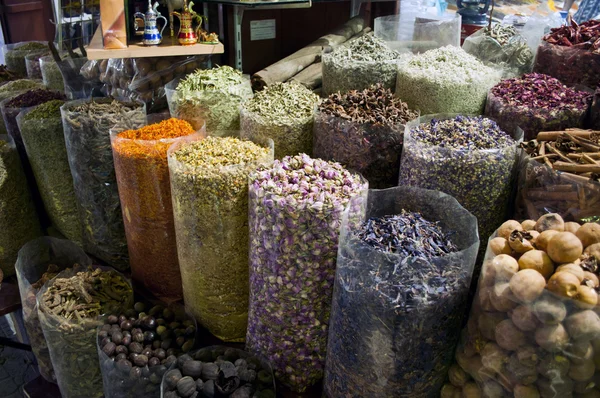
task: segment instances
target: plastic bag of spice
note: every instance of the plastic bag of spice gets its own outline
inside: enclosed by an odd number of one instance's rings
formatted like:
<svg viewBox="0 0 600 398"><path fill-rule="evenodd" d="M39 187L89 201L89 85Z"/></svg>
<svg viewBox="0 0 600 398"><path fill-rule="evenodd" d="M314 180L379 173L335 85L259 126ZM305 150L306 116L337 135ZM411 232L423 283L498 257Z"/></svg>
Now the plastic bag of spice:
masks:
<svg viewBox="0 0 600 398"><path fill-rule="evenodd" d="M44 285L37 294L39 320L47 343L58 385L63 398L86 397L103 397L102 380L96 344L97 328L103 324L103 316L110 313L121 312L133 305L133 293L130 283L123 275L108 267L76 267L64 270Z"/></svg>
<svg viewBox="0 0 600 398"><path fill-rule="evenodd" d="M260 169L250 177L249 196L250 278L250 300L246 346L249 351L270 362L279 381L300 393L322 379L326 350L327 330L332 294L339 234L343 213L354 196L366 196L368 184L360 175L351 173L338 164L302 155L275 160L273 167Z"/></svg>
<svg viewBox="0 0 600 398"><path fill-rule="evenodd" d="M526 220L520 223L512 219L501 225L489 241L482 271L468 321L455 356L457 364L450 369L449 376L450 383L444 387L442 397L451 393L475 396L477 392L486 397L558 397L598 396L595 380L600 376L596 364L600 345L600 319L596 311L598 299L598 243L600 239L598 224L586 224L566 223L558 214L547 214L536 220Z"/></svg>
<svg viewBox="0 0 600 398"><path fill-rule="evenodd" d="M30 79L41 80L42 78L41 68L40 61L42 57L49 56L49 51L46 53L36 53L30 54L25 57L25 60L27 72L27 77Z"/></svg>
<svg viewBox="0 0 600 398"><path fill-rule="evenodd" d="M386 188L397 185L400 160L405 123L418 117L419 113L408 109L407 105L393 95L392 91L380 85L376 85L362 91L351 91L345 94L334 94L322 101L315 115L313 148L315 157L339 162L350 169L361 173L369 182L369 186L374 189Z"/></svg>
<svg viewBox="0 0 600 398"><path fill-rule="evenodd" d="M61 111L65 140L70 167L73 178L76 198L84 233L83 238L85 250L116 268L122 270L129 269L126 240L110 140L110 130L114 128L123 130L141 128L146 122L145 105L140 102L107 98L70 101L61 107Z"/></svg>
<svg viewBox="0 0 600 398"><path fill-rule="evenodd" d="M182 141L172 146L169 152L169 164L178 252L186 307L205 328L222 340L241 342L245 340L248 315L248 243L249 239L248 222L248 176L259 167L271 166L273 159L273 140L246 141L229 137L209 137L201 141L191 143Z"/></svg>
<svg viewBox="0 0 600 398"><path fill-rule="evenodd" d="M315 109L319 102L319 97L310 90L300 84L293 82L289 83L277 83L268 86L242 105L240 120L241 130L240 134L241 138L265 140L269 138L274 141L276 158L280 159L285 156L291 156L301 153L311 154L313 143L313 121Z"/></svg>
<svg viewBox="0 0 600 398"><path fill-rule="evenodd" d="M171 116L183 119L191 123L194 128L200 128L205 122L208 135L223 136L223 132L240 130L240 105L253 95L249 77L228 66L220 66L222 67L205 70L198 70L182 79L176 79L166 85L165 88Z"/></svg>
<svg viewBox="0 0 600 398"><path fill-rule="evenodd" d="M190 353L189 356L180 357L178 361L174 362L169 371L163 377L161 398L175 398L193 396L197 390L198 396L220 396L276 398L276 387L271 366L265 362L243 350L222 346L209 346Z"/></svg>
<svg viewBox="0 0 600 398"><path fill-rule="evenodd" d="M26 178L21 165L15 144L10 136L0 135L0 232L0 266L5 278L15 274L15 264L20 248L27 242L42 235L41 228L31 195L27 187Z"/></svg>
<svg viewBox="0 0 600 398"><path fill-rule="evenodd" d="M399 186L408 185L441 191L453 196L468 210L477 217L480 236L485 240L493 233L494 229L507 219L513 184L516 179L518 156L518 142L522 140L522 130L518 129L509 134L500 129L493 120L478 116L428 115L407 124L405 133L400 171Z"/></svg>
<svg viewBox="0 0 600 398"><path fill-rule="evenodd" d="M74 191L73 179L69 165L60 109L64 102L60 100L52 100L36 107L23 110L17 117L17 121L20 132L42 201L51 223L62 235L81 246L83 237L82 227Z"/></svg>
<svg viewBox="0 0 600 398"><path fill-rule="evenodd" d="M205 134L204 128L196 132L188 122L172 118L134 130L113 129L110 134L117 182L128 246L129 258L133 281L140 283L158 298L169 301L181 299L182 295L181 279L177 256L177 251L167 156L167 151L171 145L184 138L188 140L200 140Z"/></svg>
<svg viewBox="0 0 600 398"><path fill-rule="evenodd" d="M326 397L438 397L454 355L467 306L470 284L479 245L476 218L451 197L441 192L412 187L396 187L384 190L370 190L367 206L352 206L344 216L340 238L331 315L325 373L324 392Z"/></svg>
<svg viewBox="0 0 600 398"><path fill-rule="evenodd" d="M58 65L52 55L41 57L39 61L42 79L44 84L48 89L53 90L64 92L65 89L64 84L64 80Z"/></svg>
<svg viewBox="0 0 600 398"><path fill-rule="evenodd" d="M515 78L503 80L493 87L488 94L484 114L496 120L499 126L506 131L513 131L518 127L523 129L526 140L534 139L539 131L559 131L569 128L576 128L583 127L592 99L592 94L585 91L578 91L565 86L558 80L550 76L537 73L531 73Z"/></svg>
<svg viewBox="0 0 600 398"><path fill-rule="evenodd" d="M594 130L600 130L600 83L599 83L594 93L594 94L588 120L586 126Z"/></svg>
<svg viewBox="0 0 600 398"><path fill-rule="evenodd" d="M9 82L4 85L0 86L0 102L1 102L10 98L13 98L30 90L39 89L43 89L44 87L40 81L36 81L27 79L20 79L13 81ZM4 121L4 117L0 121L0 134L7 134L7 128Z"/></svg>
<svg viewBox="0 0 600 398"><path fill-rule="evenodd" d="M189 355L194 347L197 328L194 319L186 313L182 305L178 304L168 306L160 302L151 304L137 302L134 306L121 313L111 314L104 318L104 324L98 327L97 338L97 347L104 388L104 397L109 398L159 398L161 394L160 388L164 373L179 359L192 359Z"/></svg>
<svg viewBox="0 0 600 398"><path fill-rule="evenodd" d="M19 287L23 312L23 319L32 348L36 358L41 375L50 382L56 382L48 347L39 320L37 309L36 295L45 283L62 271L77 264L84 266L91 265L91 261L85 253L72 242L51 237L42 237L26 243L21 249L15 266Z"/></svg>
<svg viewBox="0 0 600 398"><path fill-rule="evenodd" d="M49 53L48 43L35 41L29 41L3 45L2 50L4 57L5 63L9 70L18 74L23 77L27 76L27 70L25 57L29 55L38 55L40 57Z"/></svg>
<svg viewBox="0 0 600 398"><path fill-rule="evenodd" d="M380 82L386 88L393 89L396 84L397 64L402 57L400 53L389 48L385 42L372 34L365 34L334 49L327 48L322 55L322 71L323 75L322 96L328 96L337 92L344 93L351 90L362 90Z"/></svg>

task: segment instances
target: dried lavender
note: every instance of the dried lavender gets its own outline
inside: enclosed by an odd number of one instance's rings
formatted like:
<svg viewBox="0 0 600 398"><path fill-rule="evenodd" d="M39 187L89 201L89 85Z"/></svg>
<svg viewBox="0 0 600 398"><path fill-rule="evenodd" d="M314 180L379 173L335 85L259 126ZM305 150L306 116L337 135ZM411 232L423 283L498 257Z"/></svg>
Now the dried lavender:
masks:
<svg viewBox="0 0 600 398"><path fill-rule="evenodd" d="M385 88L393 89L396 81L397 62L403 57L400 53L389 48L385 42L372 34L366 34L336 48L330 53L324 53L322 58L323 66L323 84L322 91L324 96L339 92L344 93L351 90L361 90L381 82Z"/></svg>
<svg viewBox="0 0 600 398"><path fill-rule="evenodd" d="M249 79L245 78L240 72L228 66L222 66L217 68L202 70L198 70L179 81L175 80L166 87L168 101L171 115L186 120L198 131L205 122L208 135L225 135L232 131L238 131L240 127L239 122L239 107L246 99L253 97Z"/></svg>
<svg viewBox="0 0 600 398"><path fill-rule="evenodd" d="M422 124L416 123L409 125L410 130L405 133L403 153L400 170L399 185L409 185L438 190L453 196L468 210L477 216L481 238L485 239L506 219L517 158L517 142L506 133L492 120L481 117L456 116L441 120L434 117L421 118Z"/></svg>
<svg viewBox="0 0 600 398"><path fill-rule="evenodd" d="M477 220L454 199L439 192L409 187L397 187L369 193L368 206L354 214L350 210L341 231L329 334L324 387L325 397L370 397L393 398L403 396L437 398L452 360L466 308L471 276L475 261L478 245ZM363 221L356 223L356 216Z"/></svg>
<svg viewBox="0 0 600 398"><path fill-rule="evenodd" d="M300 392L319 381L322 377L326 350L327 328L335 270L338 237L343 213L351 198L366 193L367 183L359 176L344 169L340 164L300 155L277 160L271 168L261 168L250 178L249 197L250 275L250 303L246 347L261 358L271 363L276 376L281 382Z"/></svg>
<svg viewBox="0 0 600 398"><path fill-rule="evenodd" d="M264 140L268 138L273 139L275 147L275 158L281 159L285 156L292 156L301 153L312 154L313 138L313 121L314 111L319 102L319 97L310 90L298 83L292 82L288 83L276 83L268 86L244 104L241 115L241 138Z"/></svg>
<svg viewBox="0 0 600 398"><path fill-rule="evenodd" d="M397 185L403 134L405 123L418 117L418 113L411 110L388 89L384 88L380 83L362 91L353 90L345 94L333 94L322 102L315 117L313 156L324 159L336 161L351 169L359 172L368 180L371 188L379 189Z"/></svg>
<svg viewBox="0 0 600 398"><path fill-rule="evenodd" d="M589 107L592 100L593 94L583 91L578 91L565 86L557 79L550 76L537 73L530 73L517 78L503 80L491 89L486 104L485 115L496 119L501 128L507 131L512 131L519 127L524 131L526 140L535 138L539 131L560 131L573 127L582 127Z"/></svg>
<svg viewBox="0 0 600 398"><path fill-rule="evenodd" d="M413 109L417 109L423 114L450 113L466 113L479 114L483 112L488 90L500 80L501 73L485 65L480 61L460 48L447 46L416 55L406 62L400 64L398 71L395 95L402 99Z"/></svg>

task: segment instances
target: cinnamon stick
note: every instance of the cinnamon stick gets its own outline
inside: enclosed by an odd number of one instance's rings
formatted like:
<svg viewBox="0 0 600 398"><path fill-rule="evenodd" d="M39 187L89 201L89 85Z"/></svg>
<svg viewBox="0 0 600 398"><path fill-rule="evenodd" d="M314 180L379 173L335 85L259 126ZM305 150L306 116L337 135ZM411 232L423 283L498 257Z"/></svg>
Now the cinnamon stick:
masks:
<svg viewBox="0 0 600 398"><path fill-rule="evenodd" d="M578 193L574 191L570 192L546 192L534 191L530 191L526 194L528 198L533 200L554 201L576 201L580 200Z"/></svg>
<svg viewBox="0 0 600 398"><path fill-rule="evenodd" d="M558 155L561 159L568 163L576 163L572 161L572 160L565 156L565 154L553 146L553 145L546 143L545 145L546 149L547 149L551 152Z"/></svg>
<svg viewBox="0 0 600 398"><path fill-rule="evenodd" d="M569 158L569 162L564 162L558 161L553 163L553 169L563 171L574 173L589 173L587 172L596 173L600 173L600 165L580 164L574 164Z"/></svg>
<svg viewBox="0 0 600 398"><path fill-rule="evenodd" d="M537 141L554 141L560 137L566 131L546 131L544 132L539 132L537 136ZM574 136L586 138L590 138L591 134L598 131L587 130L579 129L567 129L568 133Z"/></svg>

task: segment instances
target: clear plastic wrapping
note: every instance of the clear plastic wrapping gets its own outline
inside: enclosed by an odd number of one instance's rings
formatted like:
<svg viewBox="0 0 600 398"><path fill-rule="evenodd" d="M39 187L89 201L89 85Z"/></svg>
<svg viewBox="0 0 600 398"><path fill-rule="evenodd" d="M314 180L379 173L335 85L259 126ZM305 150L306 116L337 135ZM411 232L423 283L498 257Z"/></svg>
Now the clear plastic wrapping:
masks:
<svg viewBox="0 0 600 398"><path fill-rule="evenodd" d="M474 301L455 356L458 366L454 364L449 374L450 384L443 388L458 394L471 390L472 396L495 397L544 397L553 398L598 396L598 351L600 347L600 319L597 314L597 298L598 278L597 257L584 255L578 258L584 248L579 231L587 227L569 226L574 232L559 232L568 227L555 215L547 215L545 219L527 221L520 224L514 220L502 225L489 241L485 258ZM503 249L507 243L511 243L507 251ZM575 261L564 265L566 259Z"/></svg>
<svg viewBox="0 0 600 398"><path fill-rule="evenodd" d="M41 287L36 286L46 272L58 273L77 264L84 266L91 265L91 261L81 249L73 243L68 241L51 237L42 237L26 243L21 249L15 266L19 287L23 312L23 320L32 348L37 360L40 373L47 381L56 382L52 364L48 348L38 316L36 295ZM49 265L54 265L53 270L49 270Z"/></svg>
<svg viewBox="0 0 600 398"><path fill-rule="evenodd" d="M39 60L41 75L42 80L44 84L48 89L63 92L65 91L64 79L61 73L59 66L51 55L41 57Z"/></svg>
<svg viewBox="0 0 600 398"><path fill-rule="evenodd" d="M263 140L271 139L274 141L275 153L275 158L280 159L286 156L292 156L301 153L312 154L313 140L313 128L314 120L312 116L308 118L296 120L292 125L284 125L275 119L269 121L259 115L242 108L240 118L240 125L241 127L240 136L245 139L256 140Z"/></svg>
<svg viewBox="0 0 600 398"><path fill-rule="evenodd" d="M37 108L27 108L17 115L17 122L30 165L43 202L44 207L53 226L68 239L82 246L82 228L74 192L73 179L69 165L63 129L61 114L47 114L42 117L36 117L37 113L29 114Z"/></svg>
<svg viewBox="0 0 600 398"><path fill-rule="evenodd" d="M577 109L551 110L544 108L538 108L532 109L525 106L515 106L506 104L504 100L493 95L491 91L487 94L487 100L484 114L489 117L494 119L503 130L508 131L515 131L516 128L521 128L524 132L524 139L529 140L534 139L540 131L561 131L567 128L578 128L583 127L589 108Z"/></svg>
<svg viewBox="0 0 600 398"><path fill-rule="evenodd" d="M102 318L67 319L52 314L44 301L44 293L61 278L71 278L79 272L88 271L79 267L65 270L44 285L37 295L39 321L46 340L56 377L63 398L98 398L103 396L102 378L96 345L97 328L103 323ZM110 309L106 308L106 313L121 312L133 305L133 292L129 283L123 275L107 267L95 267L106 273L111 273L111 297L114 302ZM126 290L120 288L127 285ZM115 283L118 279L119 283Z"/></svg>
<svg viewBox="0 0 600 398"><path fill-rule="evenodd" d="M404 130L404 125L387 126L383 125L374 125L370 123L359 123L336 116L326 114L318 111L315 116L314 125L313 153L315 157L339 162L350 169L361 173L369 182L369 186L373 189L386 188L397 185Z"/></svg>
<svg viewBox="0 0 600 398"><path fill-rule="evenodd" d="M283 196L271 193L260 186L255 186L252 176L249 191L250 273L250 300L246 346L249 351L271 362L276 378L295 391L302 392L322 379L324 370L329 317L332 295L339 233L344 209L351 203L341 204L338 199L333 203L324 199L325 204L320 202L310 204L291 195ZM366 200L368 183L363 178L353 194ZM361 205L361 199L353 201L355 207Z"/></svg>
<svg viewBox="0 0 600 398"><path fill-rule="evenodd" d="M178 252L186 307L204 327L223 341L245 342L248 315L248 252L249 248L248 213L248 176L260 166L270 166L273 161L273 141L269 139L262 140L258 139L255 143L270 150L265 156L250 163L229 166L195 167L178 161L172 154L179 149L184 142L173 145L169 151L169 164Z"/></svg>
<svg viewBox="0 0 600 398"><path fill-rule="evenodd" d="M587 177L556 171L545 164L533 159L523 151L519 166L518 188L515 209L515 216L524 219L536 219L547 213L558 213L567 221L579 221L589 217L600 216L600 183Z"/></svg>
<svg viewBox="0 0 600 398"><path fill-rule="evenodd" d="M49 49L47 43L39 41L31 41L29 42L22 42L11 44L7 44L3 45L2 49L6 66L9 70L18 74L23 77L27 76L26 56L31 55L36 55L40 57L49 53Z"/></svg>
<svg viewBox="0 0 600 398"><path fill-rule="evenodd" d="M15 264L20 248L27 242L42 235L42 231L32 198L28 188L25 175L13 140L8 136L0 134L0 232L0 266L5 278L15 274Z"/></svg>
<svg viewBox="0 0 600 398"><path fill-rule="evenodd" d="M163 378L161 386L161 398L177 398L187 396L220 396L243 397L276 398L276 387L271 366L265 362L245 351L234 348L222 346L209 346L189 353L189 357L183 358L173 364ZM178 382L184 377L189 377L181 383L181 390Z"/></svg>
<svg viewBox="0 0 600 398"><path fill-rule="evenodd" d="M110 135L113 152L114 164L128 247L129 259L133 280L139 282L158 298L168 301L181 300L182 292L180 268L177 259L177 251L167 156L168 147L180 140L200 140L205 134L204 128L197 132L184 137L169 139L148 140L123 138L118 136L124 129L112 129Z"/></svg>
<svg viewBox="0 0 600 398"><path fill-rule="evenodd" d="M518 129L507 133L515 139L515 143L501 148L479 150L475 149L456 149L430 145L416 140L410 131L420 124L436 119L449 119L455 115L424 115L419 119L407 124L404 139L399 181L399 186L408 185L441 191L453 196L468 210L477 217L480 236L485 240L493 233L494 229L504 221L508 215L513 184L516 179L518 156L517 142L522 141L522 130Z"/></svg>
<svg viewBox="0 0 600 398"><path fill-rule="evenodd" d="M244 75L244 81L237 85L230 86L226 91L216 90L210 90L195 91L184 95L176 90L181 79L175 79L166 85L165 89L171 116L183 119L191 123L194 128L200 128L205 122L208 135L215 136L225 136L229 131L240 131L240 107L242 103L253 95L249 76Z"/></svg>
<svg viewBox="0 0 600 398"><path fill-rule="evenodd" d="M581 85L592 88L596 87L600 81L600 54L594 54L592 49L581 48L576 46L561 46L542 41L538 49L533 71L549 75L558 79L564 84L570 86L577 85Z"/></svg>
<svg viewBox="0 0 600 398"><path fill-rule="evenodd" d="M134 129L142 127L146 123L145 104L138 102L119 101L130 109L117 114L104 112L96 113L85 111L77 111L78 107L92 101L110 107L113 99L92 99L67 102L61 109L64 133L70 167L73 178L76 198L84 233L84 249L117 269L124 270L129 268L126 241L109 134L110 129Z"/></svg>
<svg viewBox="0 0 600 398"><path fill-rule="evenodd" d="M368 206L351 206L344 216L340 237L326 360L324 391L325 396L333 398L342 397L438 397L453 357L466 309L471 279L479 245L476 219L453 198L441 192L412 187L397 187L384 190L369 190ZM439 221L441 227L452 234L452 241L460 251L428 259L380 251L366 244L355 235L361 224L369 218L400 214L402 210L420 213L428 221Z"/></svg>

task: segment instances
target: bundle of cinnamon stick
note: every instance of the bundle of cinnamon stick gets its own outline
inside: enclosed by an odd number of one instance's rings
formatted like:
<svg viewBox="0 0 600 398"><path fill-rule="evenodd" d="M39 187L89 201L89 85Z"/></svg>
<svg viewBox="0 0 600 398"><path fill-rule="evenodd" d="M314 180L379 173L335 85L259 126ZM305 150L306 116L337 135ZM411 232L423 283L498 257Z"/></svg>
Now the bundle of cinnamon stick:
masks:
<svg viewBox="0 0 600 398"><path fill-rule="evenodd" d="M520 190L517 200L525 207L528 218L535 219L548 211L560 213L565 219L578 220L600 215L600 131L576 129L568 129L564 131L547 131L538 133L536 139L520 144L531 160L535 160L539 165L528 163L526 171L521 173Z"/></svg>

